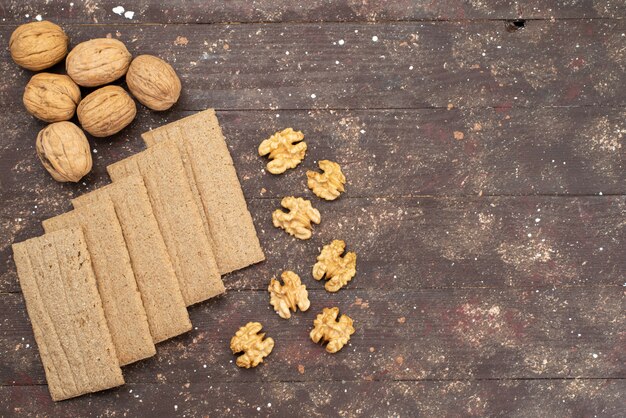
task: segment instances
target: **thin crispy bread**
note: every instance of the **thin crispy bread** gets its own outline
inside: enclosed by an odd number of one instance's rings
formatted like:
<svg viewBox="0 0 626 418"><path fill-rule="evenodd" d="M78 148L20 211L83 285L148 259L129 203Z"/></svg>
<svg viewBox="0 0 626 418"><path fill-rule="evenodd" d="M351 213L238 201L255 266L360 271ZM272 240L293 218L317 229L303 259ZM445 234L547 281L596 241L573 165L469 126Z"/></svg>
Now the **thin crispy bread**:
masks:
<svg viewBox="0 0 626 418"><path fill-rule="evenodd" d="M209 109L142 134L145 143L149 148L158 143L171 142L176 144L185 163L187 181L197 197L195 203L200 209L205 228L211 233L213 248L220 272L224 274L265 260L236 172L214 109Z"/></svg>
<svg viewBox="0 0 626 418"><path fill-rule="evenodd" d="M49 390L53 400L58 401L122 385L124 381L100 300L88 250L81 229L66 229L22 242L13 244L14 257L21 286L48 383Z"/></svg>
<svg viewBox="0 0 626 418"><path fill-rule="evenodd" d="M111 334L120 365L126 365L152 356L156 353L142 301L135 279L129 256L120 225L111 200L107 199L43 221L43 226L46 233L71 228L81 228L90 254L98 288L109 330Z"/></svg>
<svg viewBox="0 0 626 418"><path fill-rule="evenodd" d="M74 207L79 208L108 199L112 200L128 250L132 267L143 303L153 341L157 343L191 330L191 324L183 297L172 265L149 200L146 189L140 176L131 176L116 183L108 185L72 200Z"/></svg>
<svg viewBox="0 0 626 418"><path fill-rule="evenodd" d="M188 306L208 299L223 293L225 289L221 279L208 237L203 227L201 217L193 198L193 194L186 179L181 158L175 144L165 142L106 167L110 177L116 182L130 175L140 174L144 181L152 207L171 259L185 301Z"/></svg>

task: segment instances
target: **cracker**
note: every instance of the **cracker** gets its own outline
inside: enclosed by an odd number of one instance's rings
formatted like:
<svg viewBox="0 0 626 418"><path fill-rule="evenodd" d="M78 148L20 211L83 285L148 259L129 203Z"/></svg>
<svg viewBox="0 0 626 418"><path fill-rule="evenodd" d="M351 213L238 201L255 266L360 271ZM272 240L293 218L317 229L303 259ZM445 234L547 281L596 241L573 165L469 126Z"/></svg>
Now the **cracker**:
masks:
<svg viewBox="0 0 626 418"><path fill-rule="evenodd" d="M20 283L46 375L49 390L53 400L57 401L122 385L124 381L118 362L114 345L108 329L91 264L90 256L81 229L66 229L14 244L13 251Z"/></svg>
<svg viewBox="0 0 626 418"><path fill-rule="evenodd" d="M108 166L107 169L114 182L134 174L141 174L145 183L153 210L170 256L185 301L188 306L208 299L221 294L225 291L208 237L203 227L199 211L194 202L193 195L185 176L182 160L176 146L171 143L163 143Z"/></svg>
<svg viewBox="0 0 626 418"><path fill-rule="evenodd" d="M90 254L97 285L108 326L116 351L120 365L126 365L152 356L156 353L140 294L138 290L129 256L120 225L111 200L107 199L43 221L43 226L46 233L69 228L81 228Z"/></svg>
<svg viewBox="0 0 626 418"><path fill-rule="evenodd" d="M210 232L220 273L224 274L259 262L265 259L258 237L239 182L235 168L214 110L210 109L142 134L145 143L150 147L162 142L175 142L185 162L187 180L192 190L197 191L200 201L195 203L202 206L201 213L205 226Z"/></svg>
<svg viewBox="0 0 626 418"><path fill-rule="evenodd" d="M72 200L74 207L79 208L105 200L111 199L121 226L135 277L143 303L153 341L157 343L191 330L191 324L183 297L171 262L148 197L146 189L140 176L130 176L116 183L108 185Z"/></svg>

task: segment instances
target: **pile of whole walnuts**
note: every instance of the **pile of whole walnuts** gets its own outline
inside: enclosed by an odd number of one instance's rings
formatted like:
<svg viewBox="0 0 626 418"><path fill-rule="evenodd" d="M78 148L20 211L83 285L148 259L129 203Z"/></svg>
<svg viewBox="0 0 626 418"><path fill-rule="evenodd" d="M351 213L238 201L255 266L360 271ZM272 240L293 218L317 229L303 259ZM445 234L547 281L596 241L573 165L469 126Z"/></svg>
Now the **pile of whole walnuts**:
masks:
<svg viewBox="0 0 626 418"><path fill-rule="evenodd" d="M168 109L178 100L181 92L181 82L173 68L160 58L149 55L141 55L133 58L122 41L108 38L97 38L76 45L68 54L69 38L61 27L46 20L20 25L11 35L9 47L12 58L20 66L33 71L45 70L66 59L66 75L42 72L34 75L25 88L23 101L27 111L37 118L51 124L39 132L36 143L37 153L43 165L55 180L63 182L77 182L92 169L92 161L89 143L83 131L69 120L76 114L81 127L94 137L107 137L120 131L132 122L136 115L136 106L134 100L121 86L107 85L126 75L126 83L131 94L142 104L153 110L160 111ZM81 91L79 86L97 89L81 99Z"/></svg>

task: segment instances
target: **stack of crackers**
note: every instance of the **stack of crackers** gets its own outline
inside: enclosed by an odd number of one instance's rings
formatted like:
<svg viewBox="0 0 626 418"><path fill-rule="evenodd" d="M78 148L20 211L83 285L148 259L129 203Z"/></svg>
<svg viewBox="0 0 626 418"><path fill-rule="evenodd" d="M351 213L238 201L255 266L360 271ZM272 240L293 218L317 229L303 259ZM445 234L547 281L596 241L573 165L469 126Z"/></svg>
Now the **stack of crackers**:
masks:
<svg viewBox="0 0 626 418"><path fill-rule="evenodd" d="M106 167L113 183L72 200L74 210L44 221L45 235L12 245L21 285L53 400L61 400L121 385L124 381L120 367L156 355L155 344L189 331L191 324L186 307L222 294L225 290L220 276L265 259L230 155L214 110L210 109L143 134L147 150Z"/></svg>

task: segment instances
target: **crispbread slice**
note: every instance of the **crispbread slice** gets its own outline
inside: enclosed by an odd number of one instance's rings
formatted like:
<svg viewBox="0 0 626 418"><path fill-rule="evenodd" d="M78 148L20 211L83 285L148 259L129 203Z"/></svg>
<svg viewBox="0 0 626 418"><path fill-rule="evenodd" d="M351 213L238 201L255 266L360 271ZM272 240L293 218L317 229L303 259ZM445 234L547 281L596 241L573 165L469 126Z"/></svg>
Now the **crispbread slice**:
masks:
<svg viewBox="0 0 626 418"><path fill-rule="evenodd" d="M150 147L162 142L172 142L176 144L185 163L187 180L192 190L197 192L199 199L195 202L200 208L205 228L210 231L214 252L220 272L224 274L265 260L236 172L214 109L209 109L142 134L145 143Z"/></svg>
<svg viewBox="0 0 626 418"><path fill-rule="evenodd" d="M118 362L114 345L108 329L92 268L90 256L81 229L66 229L14 244L13 251L20 283L47 379L49 390L53 400L58 401L122 385L124 381Z"/></svg>
<svg viewBox="0 0 626 418"><path fill-rule="evenodd" d="M157 343L191 330L191 324L182 294L164 242L152 209L143 181L140 176L130 176L115 183L103 187L72 200L74 207L79 208L108 199L112 200L127 246L133 270L146 313L153 341Z"/></svg>
<svg viewBox="0 0 626 418"><path fill-rule="evenodd" d="M221 294L225 291L207 235L203 227L199 211L194 202L192 192L186 180L182 161L176 145L171 143L163 143L108 166L107 169L114 182L130 175L141 174L145 184L152 207L171 259L185 301L188 306Z"/></svg>
<svg viewBox="0 0 626 418"><path fill-rule="evenodd" d="M156 353L142 301L135 279L129 256L120 225L111 200L108 198L101 201L43 221L43 226L46 233L69 228L81 228L90 254L97 285L108 326L116 351L120 365L126 365L152 356Z"/></svg>

